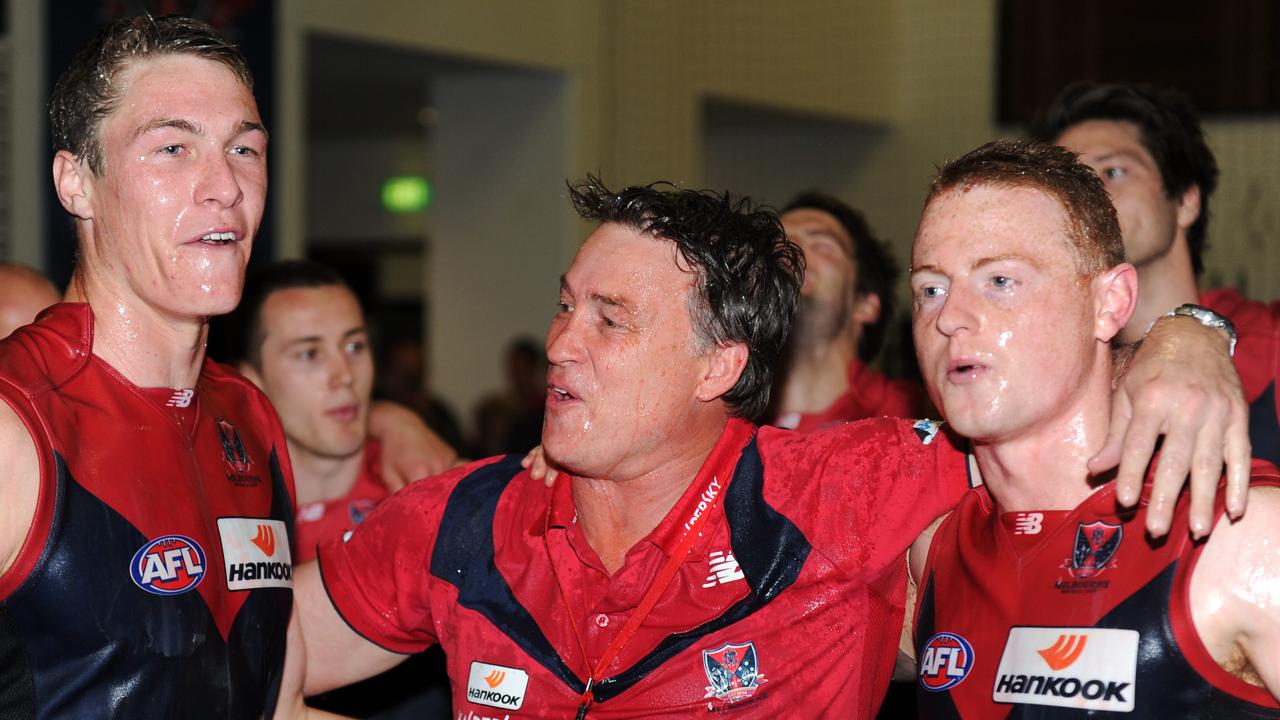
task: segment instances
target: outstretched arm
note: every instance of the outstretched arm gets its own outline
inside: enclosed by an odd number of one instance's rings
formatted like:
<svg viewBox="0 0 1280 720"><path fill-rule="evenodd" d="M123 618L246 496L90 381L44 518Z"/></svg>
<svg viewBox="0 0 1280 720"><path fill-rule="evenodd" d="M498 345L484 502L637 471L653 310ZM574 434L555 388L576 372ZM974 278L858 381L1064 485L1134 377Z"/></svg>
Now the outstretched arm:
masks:
<svg viewBox="0 0 1280 720"><path fill-rule="evenodd" d="M1089 462L1091 472L1101 473L1119 465L1115 491L1122 504L1132 506L1139 499L1146 470L1160 435L1164 437L1148 510L1147 529L1155 537L1168 532L1176 500L1190 472L1191 486L1191 532L1201 538L1211 528L1214 500L1225 462L1228 482L1226 504L1230 517L1239 517L1245 509L1250 463L1250 445L1248 437L1248 410L1239 379L1228 353L1229 337L1222 330L1205 327L1192 318L1163 317L1153 327L1130 362L1126 373L1116 381L1110 432L1103 450Z"/></svg>

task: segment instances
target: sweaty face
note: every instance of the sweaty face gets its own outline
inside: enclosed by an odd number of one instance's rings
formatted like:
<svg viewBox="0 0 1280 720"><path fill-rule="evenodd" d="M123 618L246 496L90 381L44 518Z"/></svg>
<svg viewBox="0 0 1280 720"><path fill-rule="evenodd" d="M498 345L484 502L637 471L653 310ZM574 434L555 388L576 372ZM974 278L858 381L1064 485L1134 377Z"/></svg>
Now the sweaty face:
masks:
<svg viewBox="0 0 1280 720"><path fill-rule="evenodd" d="M177 317L202 317L230 312L239 300L245 267L264 207L267 177L266 139L252 94L228 68L214 61L183 55L168 55L134 62L117 77L127 87L115 111L99 124L104 156L103 174L89 178L92 236L85 244L84 261L95 278L127 305L139 301L156 312Z"/></svg>
<svg viewBox="0 0 1280 720"><path fill-rule="evenodd" d="M1172 247L1177 229L1177 203L1166 195L1158 165L1142 144L1139 126L1127 121L1089 120L1071 127L1056 140L1057 144L1079 155L1081 161L1095 171L1106 187L1116 208L1128 261L1139 267L1164 256Z"/></svg>
<svg viewBox="0 0 1280 720"><path fill-rule="evenodd" d="M1008 440L1039 429L1041 425L1070 411L1096 354L1090 281L1080 275L1069 249L1066 212L1056 200L1035 189L981 186L948 190L934 198L925 209L915 240L912 259L913 328L918 358L931 399L958 432L978 441Z"/></svg>
<svg viewBox="0 0 1280 720"><path fill-rule="evenodd" d="M677 451L697 412L696 386L706 363L697 348L688 302L696 277L678 263L675 243L646 236L628 227L606 223L588 237L562 281L558 311L545 340L550 367L542 444L551 458L577 475L598 478L635 477Z"/></svg>
<svg viewBox="0 0 1280 720"><path fill-rule="evenodd" d="M261 363L257 370L260 384L279 414L293 455L306 453L323 458L343 458L360 451L367 436L368 412L374 371L361 309L355 297L344 287L335 285L312 288L290 288L272 293L261 307L260 322L262 332Z"/></svg>

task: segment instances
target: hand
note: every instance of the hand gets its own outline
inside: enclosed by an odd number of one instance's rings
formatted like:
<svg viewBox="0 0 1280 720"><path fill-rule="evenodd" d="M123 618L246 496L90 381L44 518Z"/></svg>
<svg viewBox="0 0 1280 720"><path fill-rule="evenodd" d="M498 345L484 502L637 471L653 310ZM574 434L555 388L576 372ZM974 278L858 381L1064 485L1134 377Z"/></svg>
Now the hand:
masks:
<svg viewBox="0 0 1280 720"><path fill-rule="evenodd" d="M453 467L458 459L455 451L438 436L430 430L417 414L405 407L391 402L378 401L373 403L370 412L370 435L382 442L382 479L385 485L394 492L415 481L440 474Z"/></svg>
<svg viewBox="0 0 1280 720"><path fill-rule="evenodd" d="M1133 506L1139 499L1146 469L1160 434L1165 437L1155 474L1147 515L1147 529L1155 538L1164 535L1169 529L1174 507L1189 470L1191 478L1190 530L1195 538L1203 537L1212 527L1214 501L1224 462L1227 467L1226 508L1231 518L1238 518L1245 510L1250 468L1247 406L1238 376L1228 354L1226 334L1186 317L1162 317L1151 329L1122 378L1117 379L1109 434L1103 449L1089 461L1089 470L1096 475L1119 465L1115 481L1117 498L1122 505Z"/></svg>
<svg viewBox="0 0 1280 720"><path fill-rule="evenodd" d="M529 470L531 477L536 480L543 479L547 487L553 486L560 470L549 462L541 445L537 445L521 461L521 467Z"/></svg>

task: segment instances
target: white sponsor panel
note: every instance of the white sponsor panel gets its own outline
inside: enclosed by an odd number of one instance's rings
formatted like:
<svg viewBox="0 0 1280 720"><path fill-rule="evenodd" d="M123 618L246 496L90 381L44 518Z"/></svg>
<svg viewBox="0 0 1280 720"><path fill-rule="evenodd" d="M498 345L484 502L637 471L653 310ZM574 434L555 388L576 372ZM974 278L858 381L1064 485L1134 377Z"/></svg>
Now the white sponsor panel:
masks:
<svg viewBox="0 0 1280 720"><path fill-rule="evenodd" d="M1139 632L1132 630L1080 627L1013 627L1010 632L999 664L992 696L994 702L1031 704L1129 713L1134 707L1136 668Z"/></svg>
<svg viewBox="0 0 1280 720"><path fill-rule="evenodd" d="M467 697L469 701L477 704L509 710L517 710L523 705L530 675L521 669L481 662L473 660L470 670L467 689Z"/></svg>
<svg viewBox="0 0 1280 720"><path fill-rule="evenodd" d="M264 518L224 517L217 520L222 549L228 589L234 591L271 587L292 588L292 563L286 526L283 521Z"/></svg>

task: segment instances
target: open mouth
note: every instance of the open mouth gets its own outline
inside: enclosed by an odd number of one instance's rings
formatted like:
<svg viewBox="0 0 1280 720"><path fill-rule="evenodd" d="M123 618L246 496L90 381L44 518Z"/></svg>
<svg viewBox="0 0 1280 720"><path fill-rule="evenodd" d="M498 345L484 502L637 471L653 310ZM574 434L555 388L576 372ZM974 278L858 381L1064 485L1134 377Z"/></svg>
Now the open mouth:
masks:
<svg viewBox="0 0 1280 720"><path fill-rule="evenodd" d="M550 399L560 401L574 400L578 398L567 390L555 385L548 385L548 395Z"/></svg>
<svg viewBox="0 0 1280 720"><path fill-rule="evenodd" d="M199 243L210 245L226 245L234 243L239 239L237 233L229 231L223 232L213 232L205 234L199 238Z"/></svg>

